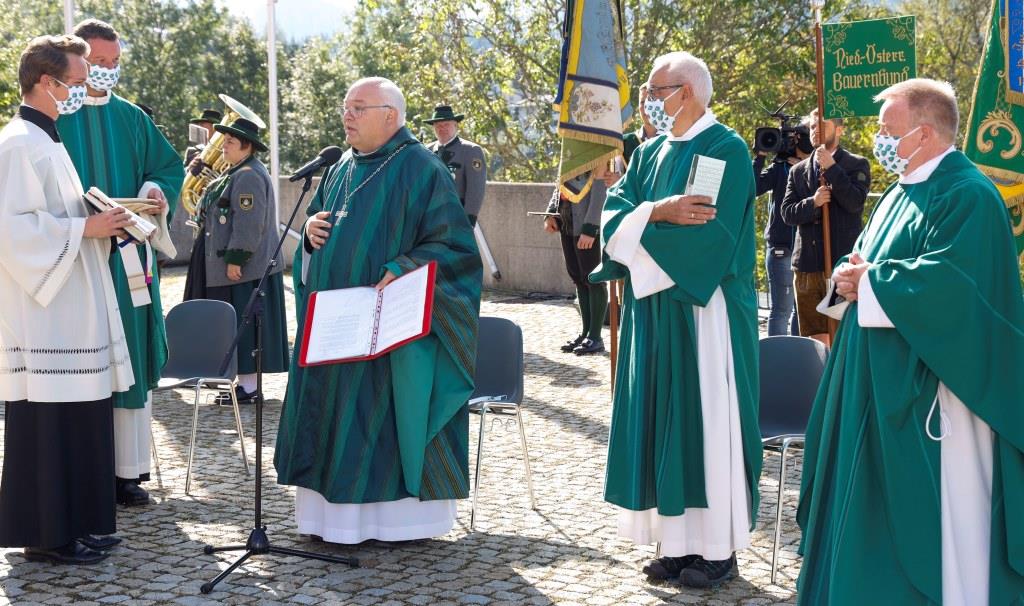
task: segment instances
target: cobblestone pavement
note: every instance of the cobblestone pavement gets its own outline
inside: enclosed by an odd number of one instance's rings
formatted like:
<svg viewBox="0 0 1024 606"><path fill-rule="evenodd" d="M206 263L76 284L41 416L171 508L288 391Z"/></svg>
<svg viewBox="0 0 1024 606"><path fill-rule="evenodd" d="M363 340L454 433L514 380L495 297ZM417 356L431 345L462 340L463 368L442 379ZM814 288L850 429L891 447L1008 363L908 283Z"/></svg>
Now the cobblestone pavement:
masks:
<svg viewBox="0 0 1024 606"><path fill-rule="evenodd" d="M794 522L800 475L791 471L786 488L778 586L769 582L779 457L767 456L761 482L762 506L751 549L738 553L740 577L714 592L646 582L640 568L654 555L654 546L636 546L617 537L615 509L602 500L607 435L610 421L609 357L561 354L557 346L575 334L579 317L569 301L531 299L503 293L486 293L481 313L513 319L524 328L526 381L525 418L538 510L529 507L516 427L495 422L487 435L476 532L469 532L469 501L460 501L458 525L447 535L430 541L393 545L371 541L352 547L313 542L296 532L293 516L293 489L276 485L271 460L286 378L283 374L267 376L264 448L264 516L273 544L360 558L361 568L275 555L253 557L205 597L198 587L234 561L235 554L203 555L202 546L244 543L252 522L253 483L243 472L230 408L202 405L191 497L183 493L192 414L191 391L158 394L154 407L154 433L161 463L159 477L146 485L155 501L147 507L118 510L118 532L125 542L99 565L76 568L27 563L19 550L0 550L0 599L19 604L336 604L427 605L460 604L503 605L782 604L794 604L799 561L795 551L799 535ZM173 269L164 277L164 310L180 300L184 284L183 269ZM243 409L246 450L253 457L254 410ZM471 460L476 451L476 417L471 418Z"/></svg>

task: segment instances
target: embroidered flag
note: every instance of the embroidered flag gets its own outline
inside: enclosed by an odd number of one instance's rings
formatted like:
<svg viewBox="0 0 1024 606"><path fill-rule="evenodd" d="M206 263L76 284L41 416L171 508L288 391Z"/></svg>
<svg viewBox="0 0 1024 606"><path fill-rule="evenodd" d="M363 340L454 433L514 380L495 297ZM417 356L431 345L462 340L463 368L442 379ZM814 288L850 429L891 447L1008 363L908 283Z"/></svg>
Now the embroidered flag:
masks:
<svg viewBox="0 0 1024 606"><path fill-rule="evenodd" d="M994 0L988 39L980 67L964 144L964 152L994 183L1001 194L1009 210L1018 253L1024 252L1024 157L1021 127L1024 123L1024 0Z"/></svg>
<svg viewBox="0 0 1024 606"><path fill-rule="evenodd" d="M559 174L559 183L564 196L574 202L578 202L589 193L593 178L579 191L570 191L564 185L566 181L593 170L623 152L623 129L633 113L627 76L620 0L567 0L563 31L563 40L560 71L555 107L559 114L558 133L562 139Z"/></svg>

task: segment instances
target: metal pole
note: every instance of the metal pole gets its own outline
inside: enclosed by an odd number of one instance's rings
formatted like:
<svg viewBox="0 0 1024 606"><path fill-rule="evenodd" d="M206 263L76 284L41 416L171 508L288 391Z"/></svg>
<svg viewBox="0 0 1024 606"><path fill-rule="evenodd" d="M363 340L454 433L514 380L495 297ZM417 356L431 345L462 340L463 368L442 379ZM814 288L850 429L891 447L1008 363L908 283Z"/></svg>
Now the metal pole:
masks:
<svg viewBox="0 0 1024 606"><path fill-rule="evenodd" d="M278 0L267 0L267 38L268 72L269 112L270 142L270 164L275 203L275 216L280 217L280 196L279 185L280 177L279 154L278 119L278 98L276 44L276 14L275 5Z"/></svg>
<svg viewBox="0 0 1024 606"><path fill-rule="evenodd" d="M74 0L64 0L64 20L65 32L70 34L74 27Z"/></svg>

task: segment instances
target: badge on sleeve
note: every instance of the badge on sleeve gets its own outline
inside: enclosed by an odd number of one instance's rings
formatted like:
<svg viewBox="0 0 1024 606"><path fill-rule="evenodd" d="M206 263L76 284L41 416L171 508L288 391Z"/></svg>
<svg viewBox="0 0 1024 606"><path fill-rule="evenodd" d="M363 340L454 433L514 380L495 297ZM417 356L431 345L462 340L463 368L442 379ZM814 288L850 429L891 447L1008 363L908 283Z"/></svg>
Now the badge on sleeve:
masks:
<svg viewBox="0 0 1024 606"><path fill-rule="evenodd" d="M254 198L253 194L239 194L239 205L241 210L248 211L252 210L254 203Z"/></svg>
<svg viewBox="0 0 1024 606"><path fill-rule="evenodd" d="M475 171L479 171L483 168L483 164L482 160L478 159L474 159L472 162L472 167Z"/></svg>

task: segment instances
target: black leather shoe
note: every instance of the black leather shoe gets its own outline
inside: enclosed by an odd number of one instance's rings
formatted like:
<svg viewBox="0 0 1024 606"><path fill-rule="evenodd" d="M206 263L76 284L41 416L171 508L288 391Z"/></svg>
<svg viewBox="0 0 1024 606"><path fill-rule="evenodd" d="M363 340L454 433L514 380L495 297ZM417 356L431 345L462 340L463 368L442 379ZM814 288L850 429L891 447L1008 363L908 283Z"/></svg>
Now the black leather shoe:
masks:
<svg viewBox="0 0 1024 606"><path fill-rule="evenodd" d="M700 557L697 555L688 555L680 557L662 557L651 561L641 569L650 580L655 580L664 581L678 578L683 569L690 565Z"/></svg>
<svg viewBox="0 0 1024 606"><path fill-rule="evenodd" d="M148 492L142 488L132 480L125 480L118 478L116 489L116 500L118 504L125 506L138 506L148 504L150 501Z"/></svg>
<svg viewBox="0 0 1024 606"><path fill-rule="evenodd" d="M711 561L699 558L681 572L678 579L683 585L693 588L714 588L738 576L738 568L735 553L729 559L717 561Z"/></svg>
<svg viewBox="0 0 1024 606"><path fill-rule="evenodd" d="M563 344L560 348L562 352L568 353L572 353L575 348L585 339L585 335L580 335L574 339Z"/></svg>
<svg viewBox="0 0 1024 606"><path fill-rule="evenodd" d="M121 543L122 539L113 535L106 535L102 536L92 535L85 535L77 539L78 542L91 549L99 551L106 551Z"/></svg>
<svg viewBox="0 0 1024 606"><path fill-rule="evenodd" d="M585 339L573 349L573 353L578 356L587 355L606 351L602 340L595 340L587 338Z"/></svg>
<svg viewBox="0 0 1024 606"><path fill-rule="evenodd" d="M52 564L86 565L99 562L109 555L105 552L93 550L76 541L62 547L48 549L38 548L24 548L24 555L26 560L34 562L46 562Z"/></svg>
<svg viewBox="0 0 1024 606"><path fill-rule="evenodd" d="M236 386L235 391L236 397L239 405L252 404L256 402L257 391L248 392L240 386ZM230 396L227 392L225 392L218 395L215 400L215 404L222 406L231 406L232 404Z"/></svg>

